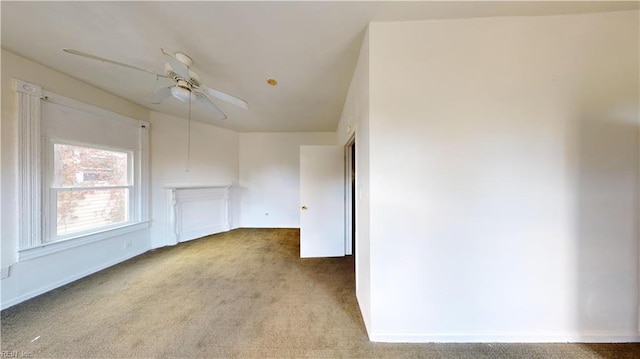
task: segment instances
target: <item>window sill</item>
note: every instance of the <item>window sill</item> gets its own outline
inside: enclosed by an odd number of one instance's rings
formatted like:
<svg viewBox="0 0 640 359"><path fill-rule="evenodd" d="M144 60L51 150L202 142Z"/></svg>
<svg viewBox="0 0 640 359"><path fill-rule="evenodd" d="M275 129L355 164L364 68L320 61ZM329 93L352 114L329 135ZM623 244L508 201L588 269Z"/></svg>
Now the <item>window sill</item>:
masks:
<svg viewBox="0 0 640 359"><path fill-rule="evenodd" d="M114 228L98 232L92 233L55 242L42 244L35 247L23 249L18 251L18 261L24 261L66 250L88 244L93 243L109 238L149 228L150 221L143 221Z"/></svg>

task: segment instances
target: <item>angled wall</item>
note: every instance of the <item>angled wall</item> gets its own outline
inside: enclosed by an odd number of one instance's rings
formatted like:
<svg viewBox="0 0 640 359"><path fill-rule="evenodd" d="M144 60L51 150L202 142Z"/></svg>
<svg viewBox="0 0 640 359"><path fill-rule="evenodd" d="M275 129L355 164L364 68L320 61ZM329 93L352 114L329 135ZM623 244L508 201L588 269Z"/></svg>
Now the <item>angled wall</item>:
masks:
<svg viewBox="0 0 640 359"><path fill-rule="evenodd" d="M191 185L197 184L204 185L238 185L238 150L239 136L237 132L193 121L189 127L187 119L182 118L151 111L150 118L152 128L150 144L151 160L151 217L152 221L151 234L151 242L152 248L175 244L175 238L169 233L168 192L165 186L174 184ZM230 200L230 209L229 218L232 229L238 227L238 216L236 212L239 202L232 193Z"/></svg>

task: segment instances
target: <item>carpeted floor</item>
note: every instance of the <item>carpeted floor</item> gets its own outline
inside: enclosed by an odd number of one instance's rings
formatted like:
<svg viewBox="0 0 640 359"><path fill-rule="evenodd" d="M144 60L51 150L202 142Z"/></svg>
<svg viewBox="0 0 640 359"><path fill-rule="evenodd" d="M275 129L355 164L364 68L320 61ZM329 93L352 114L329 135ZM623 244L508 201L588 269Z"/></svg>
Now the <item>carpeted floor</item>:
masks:
<svg viewBox="0 0 640 359"><path fill-rule="evenodd" d="M36 358L392 358L640 358L640 344L389 344L369 342L360 315L354 292L353 258L299 259L299 231L295 229L240 229L151 252L3 311L1 318L1 357L30 355Z"/></svg>

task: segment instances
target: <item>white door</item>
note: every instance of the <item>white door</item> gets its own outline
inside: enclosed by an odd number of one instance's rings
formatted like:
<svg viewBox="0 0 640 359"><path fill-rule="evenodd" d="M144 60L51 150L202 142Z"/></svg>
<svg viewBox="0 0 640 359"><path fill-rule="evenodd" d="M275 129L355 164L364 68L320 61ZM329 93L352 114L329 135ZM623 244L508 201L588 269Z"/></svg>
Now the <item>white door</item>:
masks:
<svg viewBox="0 0 640 359"><path fill-rule="evenodd" d="M333 257L345 255L344 221L344 146L300 146L300 197L301 201L300 232L300 254L301 258L312 257Z"/></svg>

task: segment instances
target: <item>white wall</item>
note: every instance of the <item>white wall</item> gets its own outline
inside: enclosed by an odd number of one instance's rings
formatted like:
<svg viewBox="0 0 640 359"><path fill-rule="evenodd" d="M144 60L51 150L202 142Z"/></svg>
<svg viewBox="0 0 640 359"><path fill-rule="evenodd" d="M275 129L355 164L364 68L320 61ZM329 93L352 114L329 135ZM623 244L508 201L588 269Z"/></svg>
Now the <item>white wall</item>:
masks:
<svg viewBox="0 0 640 359"><path fill-rule="evenodd" d="M239 159L241 196L241 217L240 222L242 227L295 228L300 227L300 185L299 181L300 169L300 162L299 151L301 145L336 145L336 133L240 133Z"/></svg>
<svg viewBox="0 0 640 359"><path fill-rule="evenodd" d="M151 235L151 243L154 248L171 244L167 235L167 190L162 187L168 184L203 184L238 185L238 155L239 137L237 132L193 121L191 123L191 136L190 159L187 173L187 158L188 120L151 111L151 117L151 178L152 186L151 191L152 205L151 216L152 220ZM230 219L232 228L238 227L238 200L235 194L230 201Z"/></svg>
<svg viewBox="0 0 640 359"><path fill-rule="evenodd" d="M356 218L355 222L356 238L354 251L356 263L356 294L365 325L368 331L372 332L371 319L371 290L370 235L369 231L370 223L370 174L369 165L370 161L369 134L369 33L367 32L363 41L357 63L337 130L339 145L345 145L355 133L356 167Z"/></svg>
<svg viewBox="0 0 640 359"><path fill-rule="evenodd" d="M18 200L17 196L18 156L18 143L17 102L11 79L15 78L36 84L49 91L137 119L148 120L149 115L147 110L137 105L9 52L3 49L1 66L2 78L1 89L2 93L1 146L1 206L2 210L0 247L1 245L0 265L4 268L11 266L11 277L0 281L1 297L0 304L2 308L16 303L146 251L150 248L148 229L86 245L70 250L16 263L16 258L18 239ZM125 250L124 244L125 240L132 240L133 247Z"/></svg>
<svg viewBox="0 0 640 359"><path fill-rule="evenodd" d="M638 340L638 276L639 140L638 11L566 16L471 19L398 23L376 23L370 25L370 161L371 339L386 341L617 341Z"/></svg>

